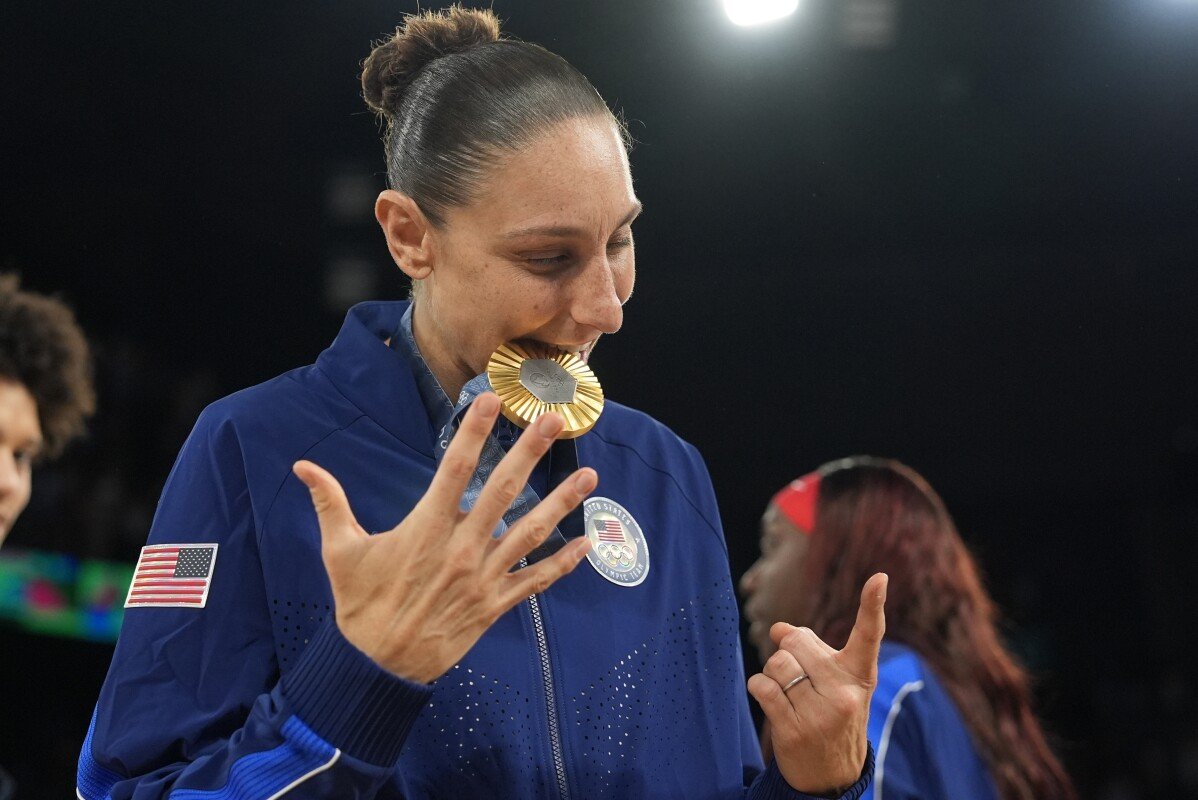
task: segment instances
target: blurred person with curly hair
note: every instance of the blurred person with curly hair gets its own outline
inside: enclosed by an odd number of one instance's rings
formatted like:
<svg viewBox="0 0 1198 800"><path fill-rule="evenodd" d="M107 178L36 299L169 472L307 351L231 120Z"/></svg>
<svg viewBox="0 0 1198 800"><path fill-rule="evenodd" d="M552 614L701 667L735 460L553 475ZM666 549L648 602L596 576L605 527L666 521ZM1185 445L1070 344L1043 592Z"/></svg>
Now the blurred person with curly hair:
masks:
<svg viewBox="0 0 1198 800"><path fill-rule="evenodd" d="M95 402L89 346L70 308L58 299L20 289L19 279L14 275L0 275L0 545L31 498L33 466L42 461L58 456L69 442L84 433L86 419L94 412Z"/></svg>

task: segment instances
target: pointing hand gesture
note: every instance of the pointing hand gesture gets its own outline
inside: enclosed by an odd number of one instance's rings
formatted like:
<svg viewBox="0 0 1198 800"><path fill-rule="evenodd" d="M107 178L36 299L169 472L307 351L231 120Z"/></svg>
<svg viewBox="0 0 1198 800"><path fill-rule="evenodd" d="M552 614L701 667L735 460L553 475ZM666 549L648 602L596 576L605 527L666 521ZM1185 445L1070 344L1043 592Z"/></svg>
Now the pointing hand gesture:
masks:
<svg viewBox="0 0 1198 800"><path fill-rule="evenodd" d="M761 706L769 722L776 762L787 782L797 791L819 795L841 793L858 780L866 760L869 704L877 681L877 663L885 625L884 607L888 577L881 573L873 575L863 588L856 622L844 650L836 651L808 629L779 622L772 626L769 635L779 650L767 660L762 673L751 676L747 688Z"/></svg>
<svg viewBox="0 0 1198 800"><path fill-rule="evenodd" d="M592 469L579 469L497 540L491 533L527 481L531 472L564 424L558 414L546 414L529 427L492 473L472 511L462 512L460 502L500 408L497 396L485 392L473 402L447 450L427 492L402 522L391 530L371 536L356 521L341 485L327 471L308 461L296 462L293 472L309 487L322 536L322 557L331 582L338 627L345 638L384 669L412 681L431 682L459 661L499 616L530 595L540 593L574 569L590 547L584 536L536 564L513 572L512 567L549 537L556 525L594 489L598 477Z"/></svg>

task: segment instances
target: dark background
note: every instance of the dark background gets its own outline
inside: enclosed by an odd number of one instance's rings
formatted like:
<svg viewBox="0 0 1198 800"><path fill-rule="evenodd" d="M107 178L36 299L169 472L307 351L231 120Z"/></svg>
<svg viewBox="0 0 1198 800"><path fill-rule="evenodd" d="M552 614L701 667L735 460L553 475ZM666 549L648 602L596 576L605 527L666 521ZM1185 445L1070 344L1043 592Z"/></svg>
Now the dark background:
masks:
<svg viewBox="0 0 1198 800"><path fill-rule="evenodd" d="M632 122L634 178L647 210L636 226L639 275L622 334L606 339L593 361L610 397L652 412L705 453L720 500L736 578L756 556L756 520L774 489L827 460L859 452L898 457L924 473L945 498L1007 613L1009 641L1038 675L1041 710L1086 798L1198 797L1194 566L1198 557L1198 1L1095 0L1033 4L948 0L804 0L797 15L762 28L734 28L714 0L495 2L509 33L542 43L573 61ZM411 2L93 3L46 1L4 4L0 269L22 272L26 287L68 298L96 345L101 406L89 439L35 476L34 500L8 543L132 562L174 455L205 402L314 359L354 300L406 293L371 216L372 197L383 185L379 130L359 99L357 64ZM31 797L71 796L75 757L112 648L35 636L0 628L0 759Z"/></svg>

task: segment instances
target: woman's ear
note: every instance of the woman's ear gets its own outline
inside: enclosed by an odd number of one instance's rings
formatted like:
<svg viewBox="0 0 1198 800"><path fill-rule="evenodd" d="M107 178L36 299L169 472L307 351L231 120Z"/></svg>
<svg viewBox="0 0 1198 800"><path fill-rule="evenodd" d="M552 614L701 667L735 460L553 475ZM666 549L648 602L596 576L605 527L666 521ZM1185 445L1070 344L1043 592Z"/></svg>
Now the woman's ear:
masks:
<svg viewBox="0 0 1198 800"><path fill-rule="evenodd" d="M375 215L384 233L390 253L398 267L413 281L426 279L433 269L432 227L427 218L412 198L399 192L389 189L380 193L375 203Z"/></svg>

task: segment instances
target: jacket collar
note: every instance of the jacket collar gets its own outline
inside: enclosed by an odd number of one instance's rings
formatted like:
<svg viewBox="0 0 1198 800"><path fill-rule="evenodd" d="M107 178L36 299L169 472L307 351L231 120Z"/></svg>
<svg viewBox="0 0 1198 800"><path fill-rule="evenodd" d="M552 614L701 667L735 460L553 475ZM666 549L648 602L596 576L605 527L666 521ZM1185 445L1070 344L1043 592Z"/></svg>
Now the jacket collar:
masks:
<svg viewBox="0 0 1198 800"><path fill-rule="evenodd" d="M387 346L386 340L396 333L409 303L400 301L367 301L351 307L335 340L317 359L316 367L324 373L345 398L367 416L409 447L432 459L435 435L409 364L402 355Z"/></svg>

